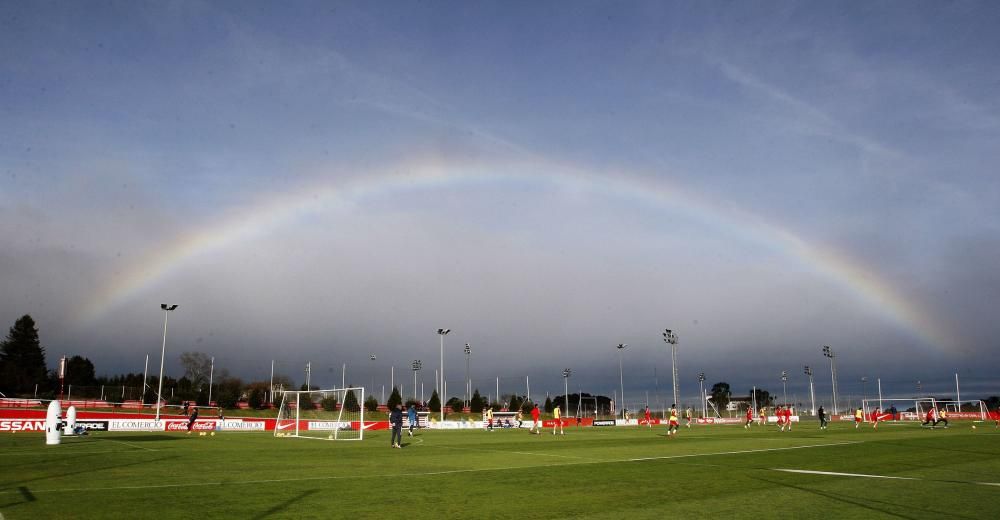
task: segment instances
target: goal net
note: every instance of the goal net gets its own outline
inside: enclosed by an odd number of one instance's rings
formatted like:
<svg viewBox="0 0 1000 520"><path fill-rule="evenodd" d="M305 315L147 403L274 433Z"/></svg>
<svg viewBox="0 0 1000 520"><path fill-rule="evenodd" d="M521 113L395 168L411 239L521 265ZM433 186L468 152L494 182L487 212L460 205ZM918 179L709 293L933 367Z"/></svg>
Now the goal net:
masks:
<svg viewBox="0 0 1000 520"><path fill-rule="evenodd" d="M364 409L361 404L364 400L364 389L360 387L324 390L300 391L287 391L283 392L274 432L275 437L293 437L332 440L363 440Z"/></svg>
<svg viewBox="0 0 1000 520"><path fill-rule="evenodd" d="M926 413L932 408L947 411L950 416L954 418L971 419L983 421L989 416L987 407L983 401L972 400L968 401L941 400L929 397L923 398L899 399L867 399L863 401L863 409L865 422L871 421L871 416L878 408L881 412L880 420L891 419L895 417L892 413L893 409L901 420L914 420L925 421Z"/></svg>

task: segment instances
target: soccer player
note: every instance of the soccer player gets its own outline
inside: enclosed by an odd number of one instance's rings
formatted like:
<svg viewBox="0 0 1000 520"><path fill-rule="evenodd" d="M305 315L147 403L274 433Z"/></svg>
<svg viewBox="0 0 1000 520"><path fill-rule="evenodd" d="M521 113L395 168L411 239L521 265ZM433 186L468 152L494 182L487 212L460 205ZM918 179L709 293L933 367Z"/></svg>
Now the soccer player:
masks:
<svg viewBox="0 0 1000 520"><path fill-rule="evenodd" d="M561 411L559 406L555 406L553 413L553 417L555 421L553 428L552 434L555 435L556 433L556 428L559 427L560 435L564 435L563 427L561 417Z"/></svg>
<svg viewBox="0 0 1000 520"><path fill-rule="evenodd" d="M414 404L411 404L407 410L408 422L409 422L408 435L412 437L414 428L418 426L417 423L417 413Z"/></svg>
<svg viewBox="0 0 1000 520"><path fill-rule="evenodd" d="M491 405L486 412L487 422L487 427L488 431L493 431L493 409Z"/></svg>
<svg viewBox="0 0 1000 520"><path fill-rule="evenodd" d="M678 415L675 404L672 405L669 411L668 428L668 436L676 435L676 434L679 429L678 419Z"/></svg>
<svg viewBox="0 0 1000 520"><path fill-rule="evenodd" d="M685 410L686 427L690 429L693 418L692 409L688 406Z"/></svg>
<svg viewBox="0 0 1000 520"><path fill-rule="evenodd" d="M402 404L397 404L390 414L389 421L392 427L391 438L391 447L396 448L401 448L401 432L403 419L402 418Z"/></svg>
<svg viewBox="0 0 1000 520"><path fill-rule="evenodd" d="M927 426L929 423L932 429L936 426L936 411L932 406L927 412L925 416L925 420L922 424L922 426Z"/></svg>
<svg viewBox="0 0 1000 520"><path fill-rule="evenodd" d="M187 434L191 434L193 426L196 421L198 417L198 409L199 408L195 407L189 418L187 429Z"/></svg>
<svg viewBox="0 0 1000 520"><path fill-rule="evenodd" d="M647 405L644 410L644 419L648 427L651 428L651 414L649 409Z"/></svg>
<svg viewBox="0 0 1000 520"><path fill-rule="evenodd" d="M873 430L877 428L879 421L881 413L881 412L880 408L876 408L872 414Z"/></svg>
<svg viewBox="0 0 1000 520"><path fill-rule="evenodd" d="M760 425L766 425L767 421L767 407L763 405L760 409L760 413L759 418Z"/></svg>
<svg viewBox="0 0 1000 520"><path fill-rule="evenodd" d="M818 418L820 422L820 429L826 430L827 426L827 417L823 406L820 406L817 412L818 414Z"/></svg>
<svg viewBox="0 0 1000 520"><path fill-rule="evenodd" d="M793 411L791 406L786 406L785 411L785 424L788 431L791 431L792 426L791 423L791 419Z"/></svg>
<svg viewBox="0 0 1000 520"><path fill-rule="evenodd" d="M536 403L532 408L531 413L533 424L529 432L535 434L540 434L541 423L539 419L540 411Z"/></svg>
<svg viewBox="0 0 1000 520"><path fill-rule="evenodd" d="M943 422L944 424L944 428L948 427L947 411L946 409L942 409L938 415L938 419L934 422L935 426L939 423Z"/></svg>
<svg viewBox="0 0 1000 520"><path fill-rule="evenodd" d="M745 430L750 428L748 427L752 424L753 420L753 410L751 406L748 406L746 413L746 421L744 425Z"/></svg>
<svg viewBox="0 0 1000 520"><path fill-rule="evenodd" d="M518 424L518 428L520 429L523 425L523 414L520 408L517 412L516 416L516 420Z"/></svg>
<svg viewBox="0 0 1000 520"><path fill-rule="evenodd" d="M855 428L858 429L858 428L861 423L863 419L863 412L861 408L859 408L861 407L857 408L854 415L855 415Z"/></svg>
<svg viewBox="0 0 1000 520"><path fill-rule="evenodd" d="M784 408L780 405L775 408L776 419L776 423L779 427L779 431L784 432Z"/></svg>

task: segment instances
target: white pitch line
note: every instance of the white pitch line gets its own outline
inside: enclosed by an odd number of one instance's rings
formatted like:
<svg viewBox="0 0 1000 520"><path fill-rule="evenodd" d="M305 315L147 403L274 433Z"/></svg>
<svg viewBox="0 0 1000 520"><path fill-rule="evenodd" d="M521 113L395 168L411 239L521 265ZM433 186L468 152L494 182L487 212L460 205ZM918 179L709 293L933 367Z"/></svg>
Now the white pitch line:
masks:
<svg viewBox="0 0 1000 520"><path fill-rule="evenodd" d="M803 470L779 468L772 468L773 471L778 471L791 473L820 475L865 478L890 479L905 480L924 480L917 478L879 475L863 474L836 472L832 472L812 470Z"/></svg>
<svg viewBox="0 0 1000 520"><path fill-rule="evenodd" d="M1000 486L1000 483L968 481L929 479L913 477L907 477L880 475L820 471L816 470L805 470L781 468L772 468L772 471L776 471L800 474L807 474L827 476L834 476L860 478L889 479L896 480L926 481L935 482L954 483L993 486Z"/></svg>
<svg viewBox="0 0 1000 520"><path fill-rule="evenodd" d="M433 446L442 449L447 449L471 451L482 452L490 452L508 454L512 454L532 456L542 456L549 457L566 458L578 460L597 460L584 457L574 456L543 453L531 452L524 452L504 450L471 448L448 446Z"/></svg>
<svg viewBox="0 0 1000 520"><path fill-rule="evenodd" d="M751 450L746 450L636 458L601 460L587 460L550 464L538 464L489 468L474 468L425 472L417 473L413 472L365 475L343 475L289 478L283 479L261 479L238 481L218 481L189 483L99 487L81 488L32 489L31 493L70 492L90 492L101 491L188 488L233 485L247 485L328 480L355 479L392 478L447 475L518 470L553 468L581 465L606 464L629 462L638 462L687 458L726 455L781 451L801 449L842 446L862 443L863 441L844 442ZM0 495L20 493L14 490L0 490Z"/></svg>

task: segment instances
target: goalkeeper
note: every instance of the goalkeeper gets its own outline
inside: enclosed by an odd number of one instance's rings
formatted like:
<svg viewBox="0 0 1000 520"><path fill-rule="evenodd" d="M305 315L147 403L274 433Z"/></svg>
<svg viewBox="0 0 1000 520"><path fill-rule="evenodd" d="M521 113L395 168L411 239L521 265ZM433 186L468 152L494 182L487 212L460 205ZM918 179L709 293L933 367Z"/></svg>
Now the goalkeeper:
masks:
<svg viewBox="0 0 1000 520"><path fill-rule="evenodd" d="M407 413L408 417L409 427L408 435L412 437L414 428L418 427L417 422L417 413L414 405L410 403Z"/></svg>

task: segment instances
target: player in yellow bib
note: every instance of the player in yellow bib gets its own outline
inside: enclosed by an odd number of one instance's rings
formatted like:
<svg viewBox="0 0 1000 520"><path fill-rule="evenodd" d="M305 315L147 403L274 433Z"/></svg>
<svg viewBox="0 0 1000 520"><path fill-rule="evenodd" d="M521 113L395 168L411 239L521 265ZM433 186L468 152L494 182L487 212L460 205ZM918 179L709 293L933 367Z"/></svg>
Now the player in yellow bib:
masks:
<svg viewBox="0 0 1000 520"><path fill-rule="evenodd" d="M676 405L672 405L669 411L668 420L668 436L672 436L676 434L679 429L678 418L678 414L676 409Z"/></svg>
<svg viewBox="0 0 1000 520"><path fill-rule="evenodd" d="M558 427L560 435L564 435L563 427L561 417L561 411L559 406L556 406L553 411L553 417L555 422L552 433L554 435L556 434L556 430Z"/></svg>

